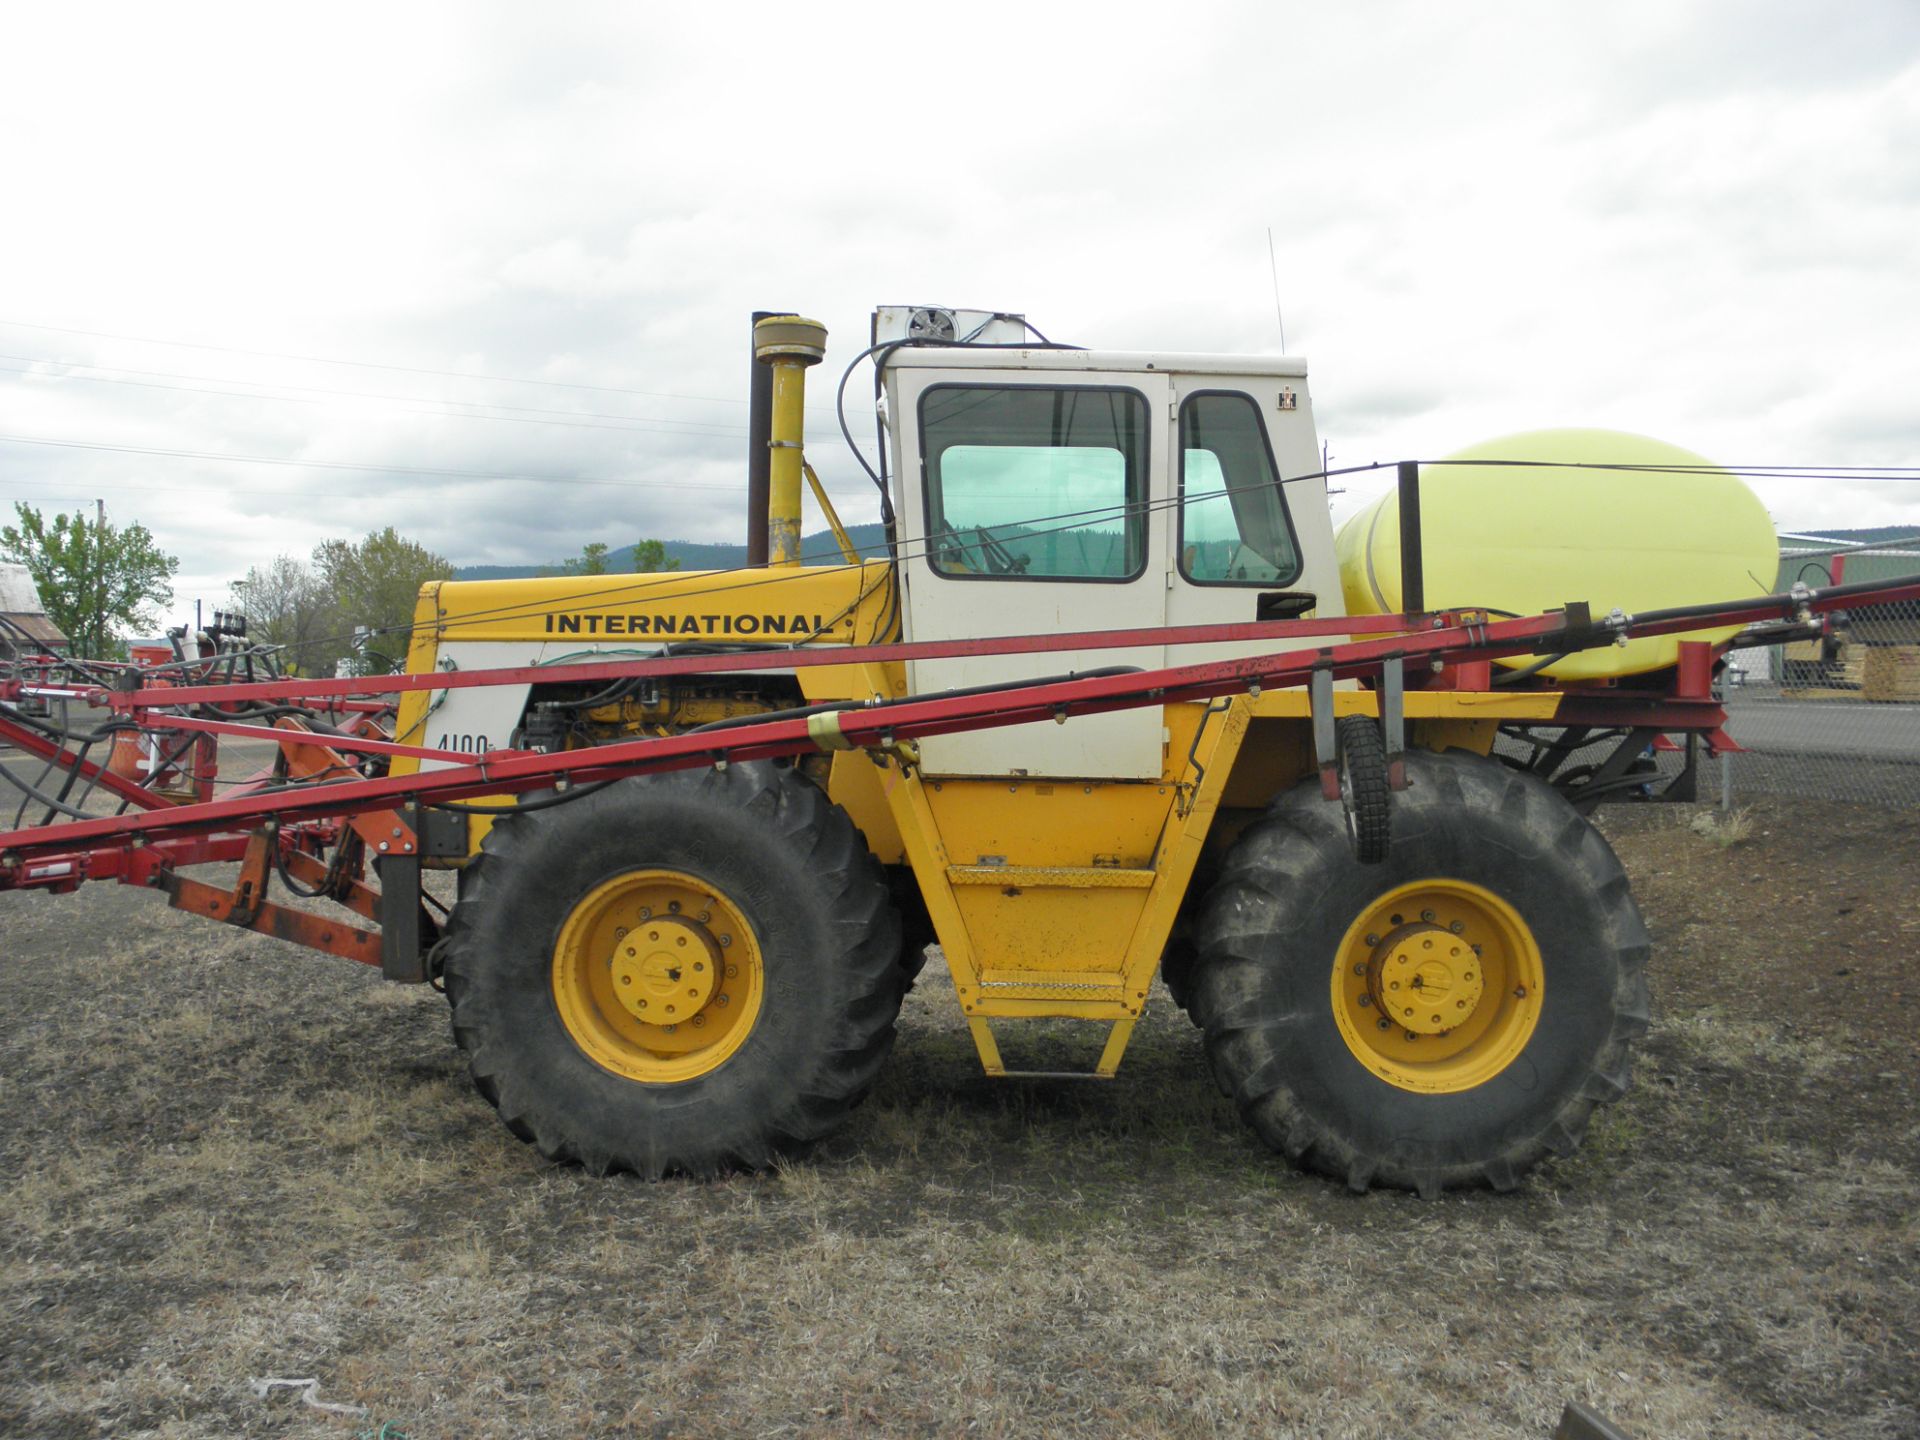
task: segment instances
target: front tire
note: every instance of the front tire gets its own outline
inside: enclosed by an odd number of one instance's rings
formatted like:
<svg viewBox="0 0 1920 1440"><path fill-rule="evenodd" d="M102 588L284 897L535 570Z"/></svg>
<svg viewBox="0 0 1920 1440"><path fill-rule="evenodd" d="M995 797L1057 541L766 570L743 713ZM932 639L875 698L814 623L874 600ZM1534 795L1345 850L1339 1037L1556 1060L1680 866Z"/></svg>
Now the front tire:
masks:
<svg viewBox="0 0 1920 1440"><path fill-rule="evenodd" d="M879 869L850 819L804 776L763 763L635 777L559 805L497 820L473 866L449 929L446 971L455 1033L477 1086L515 1133L556 1161L577 1161L594 1173L628 1169L647 1177L759 1167L827 1135L866 1096L890 1047L904 986L898 920Z"/></svg>
<svg viewBox="0 0 1920 1440"><path fill-rule="evenodd" d="M1395 795L1392 848L1379 865L1356 863L1340 806L1324 801L1312 780L1287 793L1237 843L1202 912L1194 1008L1216 1073L1262 1140L1304 1166L1343 1179L1357 1192L1377 1184L1432 1193L1475 1182L1509 1190L1547 1153L1571 1154L1596 1106L1625 1094L1633 1039L1646 1029L1648 937L1619 862L1596 829L1542 782L1472 755L1414 753L1407 756L1409 787Z"/></svg>

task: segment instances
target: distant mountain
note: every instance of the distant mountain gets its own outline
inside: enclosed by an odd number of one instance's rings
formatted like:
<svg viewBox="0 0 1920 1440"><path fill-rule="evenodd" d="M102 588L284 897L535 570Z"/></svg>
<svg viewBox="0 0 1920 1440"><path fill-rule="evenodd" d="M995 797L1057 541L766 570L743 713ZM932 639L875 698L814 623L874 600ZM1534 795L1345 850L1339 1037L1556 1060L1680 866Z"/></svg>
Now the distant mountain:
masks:
<svg viewBox="0 0 1920 1440"><path fill-rule="evenodd" d="M667 558L679 560L681 570L696 571L737 569L747 565L745 544L710 544L682 541L666 541L664 547ZM477 565L458 567L454 573L454 580L489 580L538 577L562 573L564 561L557 561L544 565L510 566ZM831 531L824 529L802 537L801 555L809 564L841 563L841 553ZM847 526L848 537L863 558L885 557L884 526L874 523ZM610 552L608 564L609 573L625 573L632 560L634 546Z"/></svg>

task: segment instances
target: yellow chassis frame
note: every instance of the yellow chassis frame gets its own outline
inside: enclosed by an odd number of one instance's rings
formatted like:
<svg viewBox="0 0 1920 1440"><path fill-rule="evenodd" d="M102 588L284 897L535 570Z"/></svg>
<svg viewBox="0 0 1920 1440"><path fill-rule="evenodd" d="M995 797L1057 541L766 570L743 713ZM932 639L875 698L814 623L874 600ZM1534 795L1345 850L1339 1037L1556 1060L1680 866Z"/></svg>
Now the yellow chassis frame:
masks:
<svg viewBox="0 0 1920 1440"><path fill-rule="evenodd" d="M1112 1028L1092 1076L1112 1078L1140 1015L1205 845L1224 806L1253 811L1312 771L1309 696L1290 690L1165 708L1168 766L1158 782L1101 782L1019 777L928 777L906 756L836 756L830 790L852 812L884 859L893 842L914 870L986 1074L1017 1074L1004 1063L991 1020L1049 1016L1108 1022ZM1424 748L1488 751L1501 721L1550 721L1560 701L1555 693L1411 692L1404 697L1411 742ZM899 666L859 665L858 694L894 696L906 693ZM1344 690L1334 695L1336 715L1378 715L1376 695ZM976 849L979 836L1021 836L1024 853L983 856ZM1047 824L1040 807L1066 791L1066 823ZM1047 956L1044 969L1020 963L1020 950Z"/></svg>

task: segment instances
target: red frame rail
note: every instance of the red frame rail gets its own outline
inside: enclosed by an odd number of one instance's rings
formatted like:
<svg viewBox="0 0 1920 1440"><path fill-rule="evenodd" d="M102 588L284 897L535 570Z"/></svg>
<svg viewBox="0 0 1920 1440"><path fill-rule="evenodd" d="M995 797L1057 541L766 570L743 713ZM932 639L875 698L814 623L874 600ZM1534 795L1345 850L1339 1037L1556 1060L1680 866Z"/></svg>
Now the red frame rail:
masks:
<svg viewBox="0 0 1920 1440"><path fill-rule="evenodd" d="M340 680L298 680L112 690L67 686L150 729L271 739L281 746L290 781L259 780L227 796L174 805L66 751L59 743L0 714L0 738L94 780L141 812L61 821L0 834L0 888L70 889L91 878L166 887L178 907L378 964L379 940L365 928L279 907L264 899L271 867L299 875L368 920L378 915L378 892L362 884L363 857L419 860L408 807L608 781L648 772L816 753L824 748L889 749L927 736L1308 684L1316 677L1378 679L1398 662L1412 683L1487 690L1489 662L1518 655L1556 655L1644 636L1737 626L1795 626L1851 605L1920 599L1920 575L1880 584L1845 585L1635 616L1590 617L1584 608L1497 621L1479 612L1193 626L856 647L828 646ZM160 712L208 702L328 700L423 690L804 668L968 655L1004 655L1317 638L1357 633L1373 638L1132 672L1010 686L993 692L847 705L829 715L791 716L556 753L503 749L415 775L363 777L347 757L353 753L445 759L452 753L396 744L379 735L318 733L285 716L270 726ZM1631 726L1705 734L1712 749L1726 748L1724 713L1712 697L1710 648L1685 644L1681 662L1661 689L1601 686L1567 688L1553 724ZM173 874L184 865L241 860L242 881L227 893ZM40 692L17 679L0 681L0 700ZM324 867L317 857L331 847L353 863Z"/></svg>

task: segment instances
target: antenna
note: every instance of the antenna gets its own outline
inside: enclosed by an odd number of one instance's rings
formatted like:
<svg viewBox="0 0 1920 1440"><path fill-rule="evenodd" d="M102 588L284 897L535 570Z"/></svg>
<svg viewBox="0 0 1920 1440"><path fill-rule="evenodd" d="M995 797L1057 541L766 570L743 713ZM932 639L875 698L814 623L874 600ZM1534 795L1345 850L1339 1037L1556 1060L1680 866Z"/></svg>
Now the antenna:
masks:
<svg viewBox="0 0 1920 1440"><path fill-rule="evenodd" d="M1280 298L1272 228L1268 226L1267 236L1277 322L1279 326L1282 353L1287 352L1287 344Z"/></svg>

